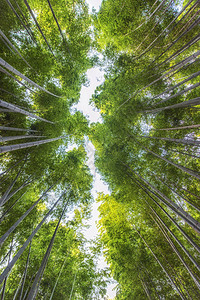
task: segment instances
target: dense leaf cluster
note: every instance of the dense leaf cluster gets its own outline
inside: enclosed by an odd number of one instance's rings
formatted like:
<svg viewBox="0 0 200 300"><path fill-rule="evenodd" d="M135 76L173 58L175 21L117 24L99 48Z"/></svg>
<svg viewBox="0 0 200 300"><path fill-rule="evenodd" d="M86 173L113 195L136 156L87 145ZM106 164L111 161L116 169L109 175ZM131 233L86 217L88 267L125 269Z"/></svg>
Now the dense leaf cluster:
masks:
<svg viewBox="0 0 200 300"><path fill-rule="evenodd" d="M96 165L111 189L111 196L101 195L98 199L103 202L100 207L101 217L99 224L102 242L105 248L105 253L114 277L118 282L117 299L199 299L199 236L200 230L199 207L199 103L199 32L199 13L197 1L185 1L183 6L175 4L171 1L114 1L103 1L100 11L95 17L97 45L103 51L107 69L105 82L97 88L92 100L96 107L100 109L103 119L102 123L93 124L90 135L96 149Z"/></svg>
<svg viewBox="0 0 200 300"><path fill-rule="evenodd" d="M118 282L116 299L200 299L199 235L200 231L199 204L199 144L200 67L199 34L199 1L129 0L104 0L99 11L89 15L86 1L58 0L2 0L0 4L1 17L0 40L1 49L0 68L0 96L1 138L0 195L1 299L101 299L106 294L106 271L97 269L97 257L101 243L113 277ZM84 139L87 134L96 148L96 165L104 180L109 184L111 195L100 194L100 240L88 250L88 243L83 236L84 220L90 217L92 178L88 167ZM101 113L103 122L89 125L86 117L72 106L79 100L81 86L87 83L86 72L95 62L105 69L105 82L96 89L91 101ZM103 55L103 62L99 62L96 56L91 54L91 49L98 51Z"/></svg>
<svg viewBox="0 0 200 300"><path fill-rule="evenodd" d="M84 137L88 132L88 121L81 112L73 110L73 106L79 99L81 86L87 82L85 71L93 65L92 59L88 56L91 46L91 38L90 34L91 18L88 13L88 8L84 1L10 1L5 0L0 2L1 18L1 29L0 33L1 43L0 77L1 83L0 93L1 135L1 168L0 172L1 240L1 299L93 299L95 294L104 295L106 285L103 271L99 271L96 266L96 255L91 253L85 246L86 242L81 230L85 227L83 219L89 219L90 213L92 178L86 162L87 158L84 146Z"/></svg>

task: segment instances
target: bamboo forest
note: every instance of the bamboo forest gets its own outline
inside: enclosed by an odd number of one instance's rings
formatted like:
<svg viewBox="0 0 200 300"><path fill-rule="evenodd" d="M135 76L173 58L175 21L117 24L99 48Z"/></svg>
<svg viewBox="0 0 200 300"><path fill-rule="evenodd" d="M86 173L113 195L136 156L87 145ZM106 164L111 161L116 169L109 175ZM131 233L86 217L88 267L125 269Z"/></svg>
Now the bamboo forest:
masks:
<svg viewBox="0 0 200 300"><path fill-rule="evenodd" d="M200 49L200 0L0 0L0 149L1 160L0 167L0 294L1 300L86 300L99 299L131 300L181 299L200 300L200 170ZM100 116L96 121L90 121L85 104L86 114L78 108L83 88L90 90L89 70L100 70L103 80L96 85L87 105ZM99 215L96 219L98 234L87 239L86 233L94 213L92 208L94 204L98 206ZM108 188L106 193L97 187L94 195L94 177L92 167ZM93 162L88 164L88 142L94 149ZM115 285L113 297L106 292L111 284Z"/></svg>

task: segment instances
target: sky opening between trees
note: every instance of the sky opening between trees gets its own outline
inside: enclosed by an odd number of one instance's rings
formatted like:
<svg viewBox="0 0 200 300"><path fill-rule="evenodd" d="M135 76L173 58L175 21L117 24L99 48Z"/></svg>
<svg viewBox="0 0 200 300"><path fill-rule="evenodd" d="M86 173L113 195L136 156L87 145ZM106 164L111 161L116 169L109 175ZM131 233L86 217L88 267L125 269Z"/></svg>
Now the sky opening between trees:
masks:
<svg viewBox="0 0 200 300"><path fill-rule="evenodd" d="M199 215L200 145L200 64L199 35L200 10L199 1L141 0L103 0L99 10L89 10L87 2L80 0L1 0L0 5L0 121L0 153L1 157L0 174L0 245L1 273L0 278L1 300L21 299L38 299L73 300L106 299L106 287L113 277L117 283L115 299L139 300L148 299L200 299L200 219ZM99 193L96 200L100 203L99 235L95 240L87 241L82 231L91 215L93 175L88 166L86 140L93 143L95 150L95 165L101 177L109 186L110 194ZM86 73L90 68L100 68L104 73L104 81L96 89L90 100L92 106L101 113L101 118L96 122L92 122L80 111L74 108L79 102L81 87L89 85ZM98 268L98 258L102 251L110 267L102 269Z"/></svg>

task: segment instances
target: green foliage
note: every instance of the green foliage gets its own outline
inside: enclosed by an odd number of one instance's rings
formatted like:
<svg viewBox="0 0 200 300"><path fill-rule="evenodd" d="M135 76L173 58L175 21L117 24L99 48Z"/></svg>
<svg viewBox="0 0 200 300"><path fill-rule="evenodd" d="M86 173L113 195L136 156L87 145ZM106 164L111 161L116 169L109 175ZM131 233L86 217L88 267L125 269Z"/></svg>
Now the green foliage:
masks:
<svg viewBox="0 0 200 300"><path fill-rule="evenodd" d="M1 130L1 138L10 137L11 141L1 142L2 146L19 145L18 151L7 152L1 155L0 193L1 215L1 235L11 232L1 247L2 272L19 251L23 250L7 278L4 299L13 299L17 291L17 298L29 291L46 252L66 201L68 209L60 224L48 262L40 281L36 299L50 299L53 290L53 299L100 299L105 296L108 271L96 268L101 243L113 277L118 283L116 299L199 299L199 242L198 235L200 231L199 204L199 96L199 12L197 3L186 1L163 1L103 0L99 13L88 14L88 5L82 0L18 1L0 2L1 20L1 81L0 96L2 100L48 121L44 121L1 107L1 127L15 127L15 130ZM112 191L111 196L100 194L100 240L86 251L88 243L81 232L85 225L84 220L90 217L92 178L86 162L87 158L83 140L88 135L96 149L96 166ZM73 107L79 100L81 86L87 83L86 71L95 64L105 69L105 82L96 89L91 101L101 113L103 122L88 126L88 119ZM21 150L19 144L56 138L60 139ZM46 220L30 243L30 248L23 245L41 221ZM20 223L14 226L39 198L38 203ZM102 63L96 55L91 54L91 49L103 53ZM32 138L21 141L13 137L26 134ZM48 213L64 191L64 194L50 215L45 219ZM69 150L73 144L77 144L73 150ZM22 291L24 275L26 278ZM3 65L5 60L9 65Z"/></svg>
<svg viewBox="0 0 200 300"><path fill-rule="evenodd" d="M197 98L199 93L199 73L194 74L199 68L199 56L186 62L183 61L198 50L198 41L190 45L192 38L197 35L198 11L193 2L179 15L178 8L170 2L157 1L154 7L152 2L112 1L103 1L100 12L94 16L98 49L103 52L107 71L104 83L96 89L91 102L101 111L103 122L91 125L90 137L96 149L96 166L112 191L111 196L99 196L102 203L100 207L101 217L99 225L101 233L101 240L105 248L105 254L114 277L118 282L118 290L117 299L138 299L153 298L178 299L187 295L195 299L200 296L193 275L198 279L199 271L188 257L188 253L198 261L198 235L194 223L199 220L199 174L198 127L193 126L199 123L199 103L184 108L186 101ZM187 219L188 214L193 217L193 225ZM195 250L191 244L193 240L197 245ZM169 107L179 103L177 108ZM161 223L158 217L165 223L166 227ZM187 239L184 232L192 239ZM158 9L153 17L153 11ZM176 236L171 236L170 231Z"/></svg>
<svg viewBox="0 0 200 300"><path fill-rule="evenodd" d="M8 262L7 254L13 244L11 259L16 255L34 229L43 219L63 191L67 190L66 196L62 198L50 216L32 239L28 267L22 296L30 289L52 236L64 204L68 201L69 208L58 230L51 254L38 291L37 299L50 298L52 292L57 279L58 281L52 299L92 299L96 291L103 296L105 292L105 280L101 271L97 270L95 260L97 259L84 249L85 240L80 232L80 228L84 227L83 218L89 218L89 205L92 201L91 190L92 177L86 163L86 152L84 148L84 136L88 134L88 121L79 111L71 113L72 105L78 102L81 87L86 81L85 71L93 65L92 58L88 58L91 42L90 32L91 18L88 13L88 8L84 1L61 1L50 1L62 32L62 35L47 2L41 1L32 1L28 2L40 27L40 31L33 19L24 1L13 1L13 11L6 1L1 6L2 16L0 28L10 42L11 47L7 47L5 38L1 40L1 56L8 63L31 80L56 96L51 95L40 89L34 87L11 72L11 76L1 73L1 99L5 101L52 122L48 123L28 117L20 113L10 112L1 113L1 126L25 129L32 138L24 142L38 141L33 135L41 135L45 140L61 136L59 140L34 147L6 153L1 158L1 171L6 173L1 174L1 196L5 197L1 210L1 235L5 234L26 212L39 199L38 203L8 236L1 249L1 258L6 257L0 270L4 270ZM27 246L13 267L7 281L5 294L6 299L12 299L19 288L17 298L19 300L29 250ZM19 131L2 131L2 137L27 134ZM4 143L8 145L21 143L20 139ZM68 222L68 213L70 216L75 208L75 217ZM69 152L68 147L74 143L78 146ZM62 267L62 274L58 277Z"/></svg>

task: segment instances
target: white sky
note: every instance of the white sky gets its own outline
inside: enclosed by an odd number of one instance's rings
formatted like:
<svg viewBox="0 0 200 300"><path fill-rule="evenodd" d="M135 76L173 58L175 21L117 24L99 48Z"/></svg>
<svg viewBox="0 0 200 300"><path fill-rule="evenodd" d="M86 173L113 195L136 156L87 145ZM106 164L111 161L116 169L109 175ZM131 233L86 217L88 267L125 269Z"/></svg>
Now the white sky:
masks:
<svg viewBox="0 0 200 300"><path fill-rule="evenodd" d="M90 82L89 87L82 87L81 92L79 103L74 107L78 110L82 111L84 115L88 116L89 120L92 122L96 122L101 121L101 116L97 109L95 109L88 103L97 86L104 82L104 72L99 70L98 68L93 68L87 71L87 75ZM96 171L94 163L94 159L95 149L92 143L88 140L86 140L86 149L88 157L87 164L90 169L94 179L93 184L92 194L95 200L97 197L99 192L103 192L105 194L109 194L108 185L103 182L100 176ZM96 224L99 218L98 208L100 204L95 201L92 206L92 216L89 222L90 228L84 231L85 237L89 240L95 238L98 233L98 230ZM114 299L116 294L114 289L116 285L112 283L108 285L107 290L107 295L108 299ZM107 264L102 256L99 261L98 268L106 268Z"/></svg>
<svg viewBox="0 0 200 300"><path fill-rule="evenodd" d="M93 106L88 103L97 86L104 82L104 72L99 69L100 68L95 67L88 70L87 72L87 76L90 82L88 87L82 86L79 102L72 108L78 110L82 112L88 118L90 122L101 122L101 116L98 110ZM94 163L94 158L95 148L89 140L86 140L86 150L88 155L88 159L87 163L90 169L94 179L93 184L92 194L95 200L97 197L99 192L102 192L106 194L109 194L108 186L101 179L100 175L96 171ZM98 233L96 224L99 218L98 205L99 207L100 203L95 202L92 206L92 216L89 222L90 228L84 231L85 237L89 240L94 238ZM113 283L108 285L107 292L107 299L115 299L116 292L112 290L117 285ZM89 5L90 13L92 10L93 7L98 11L102 1L100 0L86 0ZM99 261L98 267L103 268L108 267L102 256Z"/></svg>
<svg viewBox="0 0 200 300"><path fill-rule="evenodd" d="M78 103L72 108L79 110L92 122L101 122L101 118L100 114L97 109L96 109L89 104L89 101L97 86L104 82L104 72L99 70L100 69L96 67L88 70L87 72L87 76L90 82L88 87L83 86L81 90L80 98ZM87 163L90 169L94 179L93 184L92 194L95 200L99 192L104 192L105 194L109 194L108 186L101 179L100 175L96 171L94 163L94 158L95 148L89 140L86 140L86 149L88 156ZM85 237L89 240L94 238L98 233L96 224L98 220L99 216L98 207L100 203L95 202L92 206L92 216L89 222L90 228L84 231ZM115 290L113 291L116 285L112 283L108 285L107 291L107 295L108 299L114 299L116 294ZM99 261L98 267L103 268L108 267L102 256ZM101 1L93 1L97 3Z"/></svg>
<svg viewBox="0 0 200 300"><path fill-rule="evenodd" d="M91 12L93 7L98 11L101 4L102 0L86 0L86 1L89 5L90 12Z"/></svg>
<svg viewBox="0 0 200 300"><path fill-rule="evenodd" d="M96 67L88 70L86 74L90 82L89 87L82 86L81 93L79 103L72 108L75 108L81 111L84 115L88 116L88 119L92 122L94 122L101 121L101 117L100 114L96 108L90 105L89 106L89 101L97 86L104 82L104 72L99 70L100 69Z"/></svg>

